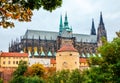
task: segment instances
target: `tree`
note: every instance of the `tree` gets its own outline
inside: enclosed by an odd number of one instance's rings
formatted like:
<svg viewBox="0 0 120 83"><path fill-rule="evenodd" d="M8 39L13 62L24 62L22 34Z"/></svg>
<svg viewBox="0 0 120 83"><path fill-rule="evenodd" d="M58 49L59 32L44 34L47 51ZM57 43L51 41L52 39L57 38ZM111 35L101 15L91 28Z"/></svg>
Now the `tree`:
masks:
<svg viewBox="0 0 120 83"><path fill-rule="evenodd" d="M68 70L61 70L63 71L58 71L54 73L50 76L49 75L49 80L48 78L47 83L69 83L68 80L69 82L70 71Z"/></svg>
<svg viewBox="0 0 120 83"><path fill-rule="evenodd" d="M19 76L17 77L13 77L10 81L9 83L25 83L26 78L23 76Z"/></svg>
<svg viewBox="0 0 120 83"><path fill-rule="evenodd" d="M96 65L98 66L93 66L88 70L86 71L85 76L88 82L86 83L119 83L120 81L120 69L119 71L120 67L120 38L118 34L118 37L113 39L113 41L112 42L108 42L104 43L104 45L99 48L98 51L101 55L101 57L97 58L99 57L94 57L94 59L92 58L93 59L89 61L91 61L91 65ZM92 61L93 60L95 61Z"/></svg>
<svg viewBox="0 0 120 83"><path fill-rule="evenodd" d="M29 66L27 70L24 74L26 76L36 76L40 77L44 76L45 70L44 66L42 64L36 63L37 64L33 64L30 68Z"/></svg>
<svg viewBox="0 0 120 83"><path fill-rule="evenodd" d="M14 77L23 76L25 72L26 71L28 66L26 61L20 61L18 65L18 68L14 71L13 76Z"/></svg>
<svg viewBox="0 0 120 83"><path fill-rule="evenodd" d="M72 71L70 75L70 77L68 83L82 83L84 79L82 76L81 71L77 69L76 69Z"/></svg>
<svg viewBox="0 0 120 83"><path fill-rule="evenodd" d="M20 21L24 22L23 21L27 22L31 21L31 18L33 14L32 11L36 9L39 10L41 8L42 8L48 11L53 12L51 11L56 9L56 8L61 6L62 2L62 0L0 0L0 26L4 27L2 28L14 27L14 24L11 20L13 19L22 22Z"/></svg>
<svg viewBox="0 0 120 83"><path fill-rule="evenodd" d="M76 69L72 71L66 70L58 71L49 76L49 80L48 78L47 83L88 83L83 81L84 79L82 75L80 70Z"/></svg>
<svg viewBox="0 0 120 83"><path fill-rule="evenodd" d="M10 83L44 83L44 80L41 78L40 78L43 74L44 76L45 71L43 70L45 70L43 66L43 65L36 63L38 64L34 64L30 67L28 67L27 63L24 61L20 61L20 62L17 69L16 70L13 75L13 77L10 81Z"/></svg>
<svg viewBox="0 0 120 83"><path fill-rule="evenodd" d="M45 73L43 77L44 79L48 79L49 77L49 76L53 75L56 71L56 68L54 67L46 67L45 69Z"/></svg>
<svg viewBox="0 0 120 83"><path fill-rule="evenodd" d="M36 76L32 77L26 77L26 79L25 83L45 83L43 79L38 77L39 76Z"/></svg>

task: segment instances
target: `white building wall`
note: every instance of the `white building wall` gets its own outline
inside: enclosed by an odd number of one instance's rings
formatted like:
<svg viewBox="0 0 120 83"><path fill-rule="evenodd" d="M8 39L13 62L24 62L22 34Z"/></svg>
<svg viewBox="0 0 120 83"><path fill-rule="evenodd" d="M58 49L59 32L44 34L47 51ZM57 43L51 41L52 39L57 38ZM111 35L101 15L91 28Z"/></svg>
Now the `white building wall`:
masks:
<svg viewBox="0 0 120 83"><path fill-rule="evenodd" d="M29 58L29 66L30 66L36 63L40 63L41 64L45 66L43 67L50 67L50 59L42 58Z"/></svg>

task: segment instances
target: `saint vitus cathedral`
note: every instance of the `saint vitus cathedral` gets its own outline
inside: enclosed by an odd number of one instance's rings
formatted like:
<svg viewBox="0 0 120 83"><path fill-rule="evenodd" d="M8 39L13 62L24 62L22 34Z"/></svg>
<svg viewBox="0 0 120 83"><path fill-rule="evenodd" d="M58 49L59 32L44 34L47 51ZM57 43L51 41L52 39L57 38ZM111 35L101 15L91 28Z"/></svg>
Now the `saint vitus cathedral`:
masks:
<svg viewBox="0 0 120 83"><path fill-rule="evenodd" d="M100 20L97 31L96 30L94 25L94 21L92 18L92 23L91 30L89 35L85 34L79 34L73 33L72 28L69 26L67 14L65 14L65 16L64 25L62 21L62 16L60 16L59 32L46 31L34 30L27 30L24 36L20 37L20 42L17 38L15 41L12 40L9 46L9 52L19 52L24 51L22 52L30 53L28 54L32 56L30 57L55 57L57 50L59 50L61 46L65 44L66 43L71 43L78 51L81 57L84 53L84 55L96 53L98 46L99 46L103 43L101 43L101 38L104 37L107 39L107 35L103 20L102 13L101 11L100 16Z"/></svg>

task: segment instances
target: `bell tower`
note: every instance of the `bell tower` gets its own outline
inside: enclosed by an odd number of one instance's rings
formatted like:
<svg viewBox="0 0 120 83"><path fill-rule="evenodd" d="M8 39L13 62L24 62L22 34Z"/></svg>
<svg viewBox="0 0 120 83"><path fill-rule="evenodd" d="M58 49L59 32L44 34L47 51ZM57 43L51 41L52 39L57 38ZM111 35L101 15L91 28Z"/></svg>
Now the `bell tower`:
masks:
<svg viewBox="0 0 120 83"><path fill-rule="evenodd" d="M104 24L102 14L102 12L100 12L100 21L97 32L97 40L98 46L101 46L102 45L102 41L100 40L104 37L107 41L107 34Z"/></svg>

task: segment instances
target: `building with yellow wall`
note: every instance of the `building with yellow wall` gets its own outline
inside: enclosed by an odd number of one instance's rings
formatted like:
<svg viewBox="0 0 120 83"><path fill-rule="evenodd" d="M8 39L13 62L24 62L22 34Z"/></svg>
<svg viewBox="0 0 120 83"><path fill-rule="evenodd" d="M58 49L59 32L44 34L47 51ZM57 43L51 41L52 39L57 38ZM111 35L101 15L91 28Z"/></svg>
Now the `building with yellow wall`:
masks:
<svg viewBox="0 0 120 83"><path fill-rule="evenodd" d="M3 68L13 68L18 67L19 62L22 60L28 62L28 54L27 53L23 53L11 52L2 52L0 55L0 67Z"/></svg>
<svg viewBox="0 0 120 83"><path fill-rule="evenodd" d="M79 55L78 51L74 48L72 44L67 44L63 45L60 49L60 51L59 49L56 55L56 71L60 71L64 69L66 70L69 69L70 70L79 69Z"/></svg>

